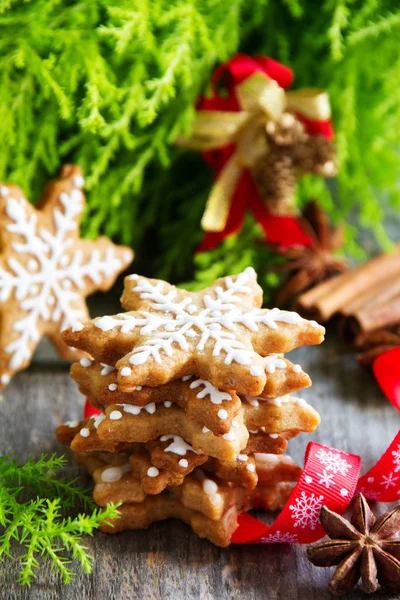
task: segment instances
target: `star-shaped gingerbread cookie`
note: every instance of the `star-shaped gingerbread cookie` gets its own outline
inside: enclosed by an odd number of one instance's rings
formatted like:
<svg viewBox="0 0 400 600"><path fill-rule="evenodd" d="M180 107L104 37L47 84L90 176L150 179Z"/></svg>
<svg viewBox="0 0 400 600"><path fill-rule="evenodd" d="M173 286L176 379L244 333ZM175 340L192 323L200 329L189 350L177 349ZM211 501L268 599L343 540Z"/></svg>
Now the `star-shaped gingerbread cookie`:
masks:
<svg viewBox="0 0 400 600"><path fill-rule="evenodd" d="M131 391L138 385L159 386L171 380L195 374L223 390L235 389L238 393L254 396L260 395L266 384L268 371L265 357L273 353L286 352L300 345L319 344L323 339L325 329L315 322L303 319L296 313L272 309L261 309L262 292L257 283L254 269L248 268L239 275L219 279L210 287L195 293L176 288L166 282L132 275L126 278L122 304L128 312L99 318L89 322L78 322L63 333L63 338L68 344L88 352L97 360L118 367L118 386L121 391Z"/></svg>
<svg viewBox="0 0 400 600"><path fill-rule="evenodd" d="M0 303L1 321L0 344L0 387L4 387L15 373L29 365L33 353L42 336L48 336L64 359L77 358L77 353L63 343L59 332L80 319L89 318L85 297L94 291L109 289L117 277L132 261L133 253L130 248L116 245L103 236L95 241L79 239L80 218L85 206L85 198L82 191L84 181L80 167L65 164L58 179L51 181L45 189L36 208L27 201L20 187L0 183L0 235L1 243L0 266Z"/></svg>

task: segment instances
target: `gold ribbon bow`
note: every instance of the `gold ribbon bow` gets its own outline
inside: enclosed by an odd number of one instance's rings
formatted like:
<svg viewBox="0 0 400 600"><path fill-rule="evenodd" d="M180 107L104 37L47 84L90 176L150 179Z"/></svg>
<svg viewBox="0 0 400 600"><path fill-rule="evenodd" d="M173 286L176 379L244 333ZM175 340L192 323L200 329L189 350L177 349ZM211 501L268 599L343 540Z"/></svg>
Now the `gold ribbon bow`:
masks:
<svg viewBox="0 0 400 600"><path fill-rule="evenodd" d="M201 223L204 231L222 232L226 225L234 192L243 170L254 166L257 160L268 152L268 146L265 130L268 123L277 121L285 111L302 113L306 118L317 120L329 120L331 116L329 98L325 91L317 89L308 89L287 92L264 73L256 72L235 87L241 111L235 112L201 110L197 112L191 137L179 138L177 143L188 148L204 151L216 149L231 144L235 144L235 150L221 171L210 193Z"/></svg>

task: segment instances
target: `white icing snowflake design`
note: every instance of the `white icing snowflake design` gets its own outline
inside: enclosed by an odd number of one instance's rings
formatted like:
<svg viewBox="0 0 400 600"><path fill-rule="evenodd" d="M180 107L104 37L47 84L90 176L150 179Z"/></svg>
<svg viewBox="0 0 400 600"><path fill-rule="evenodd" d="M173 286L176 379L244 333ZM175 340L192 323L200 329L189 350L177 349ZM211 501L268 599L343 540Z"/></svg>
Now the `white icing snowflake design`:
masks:
<svg viewBox="0 0 400 600"><path fill-rule="evenodd" d="M173 440L164 450L164 452L169 453L167 452L174 453L181 456L185 456L189 451L198 454L191 445L186 442L181 436L175 435L169 434L171 435L164 435L160 437L160 441L163 442Z"/></svg>
<svg viewBox="0 0 400 600"><path fill-rule="evenodd" d="M298 536L295 534L288 533L283 533L278 529L275 533L261 538L260 541L264 543L298 543Z"/></svg>
<svg viewBox="0 0 400 600"><path fill-rule="evenodd" d="M302 491L300 497L297 497L294 505L290 505L289 508L292 513L291 516L295 520L294 527L299 527L303 529L308 527L312 530L314 530L319 520L319 514L324 498L323 496L317 496L313 493L307 495L305 491Z"/></svg>
<svg viewBox="0 0 400 600"><path fill-rule="evenodd" d="M400 470L400 446L399 444L397 450L392 451L393 459L393 465L395 466L394 471L395 472L399 472Z"/></svg>
<svg viewBox="0 0 400 600"><path fill-rule="evenodd" d="M209 294L203 297L203 306L199 308L192 301L190 296L180 301L176 300L178 292L175 288L165 289L165 284L162 280L155 283L135 275L131 276L133 281L138 280L132 291L140 292L140 298L148 300L153 312L138 311L137 316L121 313L113 317L106 316L95 321L95 326L105 331L119 327L124 334L140 327L140 335L150 335L142 345L135 347L129 359L131 365L142 365L151 358L160 365L162 361L161 353L171 358L176 348L185 351L189 350L189 341L196 339L195 350L202 351L211 340L214 357L224 353L225 357L224 361L226 365L236 362L250 367L255 353L234 334L239 324L254 332L258 330L258 325L262 324L276 330L278 326L276 321L295 324L304 321L297 313L282 311L276 308L269 311L258 309L244 310L238 305L242 299L237 294L252 294L252 289L246 285L255 271L249 267L234 279L225 277L226 290L219 286L213 290L213 295Z"/></svg>
<svg viewBox="0 0 400 600"><path fill-rule="evenodd" d="M203 387L197 394L197 398L203 399L204 398L209 397L211 403L216 405L221 404L224 400L229 401L233 400L231 396L228 392L223 392L218 389L209 382L201 379L197 379L192 381L190 385L190 389L196 389L199 387Z"/></svg>
<svg viewBox="0 0 400 600"><path fill-rule="evenodd" d="M87 314L82 296L78 291L87 288L89 279L93 288L97 288L108 278L116 275L129 260L122 262L117 256L114 246L108 243L105 252L94 247L90 255L82 250L84 244L92 243L79 240L80 247L71 253L71 249L77 242L77 217L83 211L84 199L81 190L76 188L83 186L83 177L74 176L74 188L68 193L61 192L51 212L46 213L53 219L54 233L41 220L40 215L47 212L32 210L24 198L13 198L5 186L1 188L0 192L5 200L5 212L10 221L4 228L11 241L11 246L15 254L0 264L0 302L4 303L13 297L19 305L21 314L12 326L17 335L4 349L9 358L8 368L15 371L31 358L32 349L40 339L41 334L40 323L59 323L59 331L74 323Z"/></svg>
<svg viewBox="0 0 400 600"><path fill-rule="evenodd" d="M350 464L336 452L328 451L321 448L316 454L316 456L324 467L324 472L329 472L335 474L340 474L345 477L351 468L351 464Z"/></svg>

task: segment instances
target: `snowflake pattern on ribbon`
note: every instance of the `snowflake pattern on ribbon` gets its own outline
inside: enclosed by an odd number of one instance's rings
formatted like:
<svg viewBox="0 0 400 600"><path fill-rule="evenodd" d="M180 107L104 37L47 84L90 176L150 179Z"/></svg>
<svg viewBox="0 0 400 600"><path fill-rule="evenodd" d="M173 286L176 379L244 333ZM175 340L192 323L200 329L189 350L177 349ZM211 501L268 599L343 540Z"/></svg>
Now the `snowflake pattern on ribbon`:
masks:
<svg viewBox="0 0 400 600"><path fill-rule="evenodd" d="M288 532L282 532L278 530L274 533L260 538L260 543L298 543L298 537L296 534L292 534Z"/></svg>
<svg viewBox="0 0 400 600"><path fill-rule="evenodd" d="M319 479L319 483L329 489L332 484L333 486L335 482L334 479L334 473L329 473L328 470L324 469L322 473L318 473Z"/></svg>
<svg viewBox="0 0 400 600"><path fill-rule="evenodd" d="M340 454L332 451L325 450L321 448L317 453L316 456L325 468L324 470L331 473L336 474L341 474L342 476L346 476L351 467L351 466L345 459L340 456Z"/></svg>
<svg viewBox="0 0 400 600"><path fill-rule="evenodd" d="M338 453L333 451L320 448L316 454L316 456L322 467L322 472L317 472L318 479L318 483L324 486L328 490L338 484L338 476L346 477L352 466ZM347 491L343 486L340 491L341 495L346 495Z"/></svg>
<svg viewBox="0 0 400 600"><path fill-rule="evenodd" d="M299 527L303 529L308 527L312 530L314 530L319 521L319 513L325 496L320 495L318 496L313 493L307 495L305 491L302 491L299 497L297 497L294 504L289 506L292 518L295 520L294 527Z"/></svg>
<svg viewBox="0 0 400 600"><path fill-rule="evenodd" d="M367 489L363 487L361 487L356 490L361 493L370 500L372 500L379 501L381 497L381 492L379 491L375 491Z"/></svg>
<svg viewBox="0 0 400 600"><path fill-rule="evenodd" d="M392 471L387 474L387 475L383 474L382 477L380 484L382 486L387 490L392 487L398 487L398 484L396 483L400 478L400 477L395 475L396 474Z"/></svg>
<svg viewBox="0 0 400 600"><path fill-rule="evenodd" d="M118 274L132 260L132 252L127 248L122 250L104 238L96 243L79 239L79 219L84 207L84 197L82 192L83 178L76 167L72 167L71 176L60 179L56 184L64 186L65 191L55 194L50 191L41 209L35 210L16 187L0 185L0 200L4 215L0 226L3 236L3 253L0 263L0 305L13 299L16 305L12 314L14 319L9 329L8 342L4 345L1 366L2 373L1 384L7 384L10 373L23 367L30 359L34 348L44 333L53 335L82 318L88 317L84 297L95 289L104 289L110 285Z"/></svg>
<svg viewBox="0 0 400 600"><path fill-rule="evenodd" d="M356 488L361 464L360 457L325 446L311 441L307 447L303 472L282 510L272 525L267 525L247 514L239 516L239 525L232 537L232 543L291 543L308 544L316 541L325 535L319 520L320 509L323 505L337 513L342 514L350 502ZM342 468L346 473L345 477L339 473L336 474L335 485L321 494L317 485L318 473L321 469L321 458L330 464L332 459L335 454L334 462L337 467L339 455L347 465L340 463ZM341 486L346 485L346 489Z"/></svg>
<svg viewBox="0 0 400 600"><path fill-rule="evenodd" d="M376 464L359 479L358 491L363 493L367 499L389 502L397 501L400 495L400 430L390 445Z"/></svg>
<svg viewBox="0 0 400 600"><path fill-rule="evenodd" d="M400 471L400 445L398 445L397 450L392 451L393 461L393 465L395 466L394 471L396 473Z"/></svg>

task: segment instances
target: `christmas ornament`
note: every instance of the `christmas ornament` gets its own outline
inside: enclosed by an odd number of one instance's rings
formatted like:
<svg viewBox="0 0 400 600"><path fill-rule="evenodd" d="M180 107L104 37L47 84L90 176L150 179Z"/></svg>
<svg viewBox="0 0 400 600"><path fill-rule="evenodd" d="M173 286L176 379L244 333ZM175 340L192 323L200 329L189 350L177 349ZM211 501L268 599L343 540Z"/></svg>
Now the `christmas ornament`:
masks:
<svg viewBox="0 0 400 600"><path fill-rule="evenodd" d="M317 172L326 176L335 175L334 152L332 142L333 132L330 122L330 109L327 94L321 90L305 90L286 92L292 81L293 75L290 69L267 57L251 58L240 53L217 69L212 79L212 95L199 101L192 137L178 140L181 145L206 152L205 156L217 173L217 180L211 192L202 221L203 229L208 232L199 249L211 249L229 234L236 232L241 228L245 212L248 207L263 228L270 242L284 244L287 230L291 233L290 245L296 243L311 245L311 240L302 231L295 219L287 215L294 212L293 202L295 177L302 172ZM225 84L227 98L221 95L217 87L221 82Z"/></svg>
<svg viewBox="0 0 400 600"><path fill-rule="evenodd" d="M335 149L332 143L322 135L310 135L306 133L304 125L292 114L286 111L276 122L270 121L266 126L265 131L267 146L266 150L254 164L252 172L260 195L270 212L276 215L295 214L294 198L297 176L306 173L314 173L326 177L335 176L336 170L334 161L335 155Z"/></svg>
<svg viewBox="0 0 400 600"><path fill-rule="evenodd" d="M132 261L133 253L129 248L112 244L107 238L102 237L95 241L79 239L79 223L85 204L82 188L84 181L80 168L73 165L64 165L59 178L49 183L44 192L36 209L26 199L21 189L12 185L0 184L0 230L2 249L0 260L0 308L2 315L2 325L0 351L0 387L4 387L13 375L27 366L38 343L43 335L48 336L63 358L70 359L78 355L61 342L60 331L80 319L89 317L84 298L95 290L108 290L117 277Z"/></svg>
<svg viewBox="0 0 400 600"><path fill-rule="evenodd" d="M289 272L289 275L277 294L276 303L279 306L285 305L299 294L319 283L346 269L346 261L336 256L335 251L341 246L343 229L339 227L331 227L328 218L316 201L312 201L305 208L299 221L302 228L309 236L313 240L313 244L309 246L292 246L281 252L289 260L279 270Z"/></svg>
<svg viewBox="0 0 400 600"><path fill-rule="evenodd" d="M324 506L321 510L320 517L321 523L330 540L308 548L307 553L308 559L316 566L328 567L334 565L338 565L329 585L329 591L336 596L344 595L352 589L361 578L363 591L367 593L375 592L379 583L385 590L394 593L400 593L400 538L393 538L400 530L400 506L384 514L376 520L362 494L358 494L355 499L351 522Z"/></svg>
<svg viewBox="0 0 400 600"><path fill-rule="evenodd" d="M31 2L3 2L0 17L0 137L2 146L0 180L16 181L25 191L35 188L34 197L39 193L38 186L69 152L78 164L87 165L90 190L88 213L94 217L84 220L84 233L95 239L99 231L140 247L139 271L151 264L155 278L188 280L193 271L191 248L197 245L200 214L204 204L208 178L205 169L198 169L196 157L176 152L170 142L189 125L194 100L207 85L216 63L220 64L245 47L250 55L274 53L277 59L289 59L299 85L329 86L329 97L334 111L341 165L338 180L340 192L335 198L335 214L347 223L350 214L355 225L346 230L346 253L353 251L358 234L357 222L381 244L389 239L381 226L389 202L395 213L400 209L400 168L397 133L400 129L400 103L396 97L398 74L398 3L372 0L362 3L346 2L345 6L327 0L317 11L315 0L285 1L280 6L264 0L216 2L212 0L177 1L151 0L151 11L132 10L131 3L118 3L118 10L104 10L104 0L77 3L66 0L52 4L45 0ZM231 266L226 272L241 271L240 236L225 250ZM82 60L82 44L90 50L90 60ZM168 170L159 169L160 162L172 165ZM20 48L21 30L27 52ZM64 23L59 28L60 12Z"/></svg>

